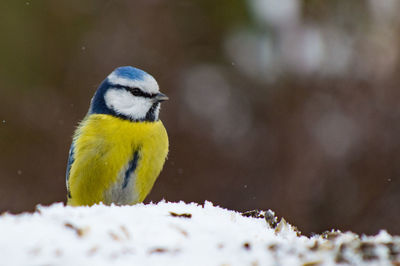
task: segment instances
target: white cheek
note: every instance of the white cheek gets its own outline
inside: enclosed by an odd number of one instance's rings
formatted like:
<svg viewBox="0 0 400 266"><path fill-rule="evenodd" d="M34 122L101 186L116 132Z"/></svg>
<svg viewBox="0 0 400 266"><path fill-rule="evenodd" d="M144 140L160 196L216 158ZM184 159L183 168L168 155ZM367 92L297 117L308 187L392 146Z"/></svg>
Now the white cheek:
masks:
<svg viewBox="0 0 400 266"><path fill-rule="evenodd" d="M119 114L121 114L129 117L132 119L137 120L145 118L148 111L151 108L152 102L145 98L133 96L132 94L125 90L121 89L109 89L104 96L107 107Z"/></svg>

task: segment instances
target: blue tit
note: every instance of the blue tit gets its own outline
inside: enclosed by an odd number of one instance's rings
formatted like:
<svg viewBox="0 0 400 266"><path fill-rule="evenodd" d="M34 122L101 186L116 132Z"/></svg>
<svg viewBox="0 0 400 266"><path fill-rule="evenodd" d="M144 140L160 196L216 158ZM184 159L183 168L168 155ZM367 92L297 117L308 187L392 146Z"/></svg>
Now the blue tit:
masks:
<svg viewBox="0 0 400 266"><path fill-rule="evenodd" d="M128 205L142 202L151 190L163 167L168 151L168 138L166 130L159 118L160 103L169 99L166 95L160 92L156 80L149 74L139 69L129 66L116 68L100 85L92 98L88 113L78 126L74 134L72 144L70 149L66 175L68 205L75 206L96 204L101 202L105 204Z"/></svg>

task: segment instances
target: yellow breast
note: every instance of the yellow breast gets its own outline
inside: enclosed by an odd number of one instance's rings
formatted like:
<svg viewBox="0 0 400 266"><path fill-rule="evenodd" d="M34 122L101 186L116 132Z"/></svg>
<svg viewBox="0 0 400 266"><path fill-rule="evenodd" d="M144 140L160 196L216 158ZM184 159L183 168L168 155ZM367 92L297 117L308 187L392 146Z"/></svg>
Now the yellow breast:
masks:
<svg viewBox="0 0 400 266"><path fill-rule="evenodd" d="M90 205L101 202L109 203L106 195L109 190L118 183L122 173L126 170L127 166L135 151L139 151L139 159L134 173L135 175L132 186L132 191L133 195L130 204L134 204L143 201L150 191L164 164L168 151L168 139L166 131L161 121L151 122L133 122L102 114L92 114L83 120L75 133L74 140L74 161L70 169L69 184L71 196L68 202L69 205Z"/></svg>

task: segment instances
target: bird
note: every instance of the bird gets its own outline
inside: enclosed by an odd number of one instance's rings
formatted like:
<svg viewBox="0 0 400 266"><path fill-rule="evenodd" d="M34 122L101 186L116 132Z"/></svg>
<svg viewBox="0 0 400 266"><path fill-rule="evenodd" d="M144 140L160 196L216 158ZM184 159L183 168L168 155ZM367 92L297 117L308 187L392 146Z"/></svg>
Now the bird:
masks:
<svg viewBox="0 0 400 266"><path fill-rule="evenodd" d="M167 132L159 117L161 102L169 99L166 95L160 92L158 84L154 77L142 70L131 66L121 66L112 71L99 86L91 100L88 112L75 130L69 152L66 174L67 204L71 206L89 206L102 203L106 205L131 205L142 202L150 192L164 165L168 153L169 145Z"/></svg>

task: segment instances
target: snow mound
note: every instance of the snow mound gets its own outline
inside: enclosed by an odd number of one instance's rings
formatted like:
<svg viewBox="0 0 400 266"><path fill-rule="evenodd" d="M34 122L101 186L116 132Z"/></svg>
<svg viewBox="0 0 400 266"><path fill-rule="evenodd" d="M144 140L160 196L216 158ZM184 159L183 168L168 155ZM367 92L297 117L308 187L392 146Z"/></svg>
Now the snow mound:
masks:
<svg viewBox="0 0 400 266"><path fill-rule="evenodd" d="M58 203L45 207L39 206L36 212L16 215L4 214L0 215L0 250L1 262L5 265L161 265L331 265L339 264L374 265L389 265L400 262L400 238L391 236L383 230L376 236L369 237L333 231L310 237L303 236L282 218L279 222L272 211L253 211L241 213L214 206L209 202L205 202L203 206L193 203L187 204L183 202L173 203L163 201L157 204L139 204L132 206L111 206L97 205L90 207L71 207Z"/></svg>

